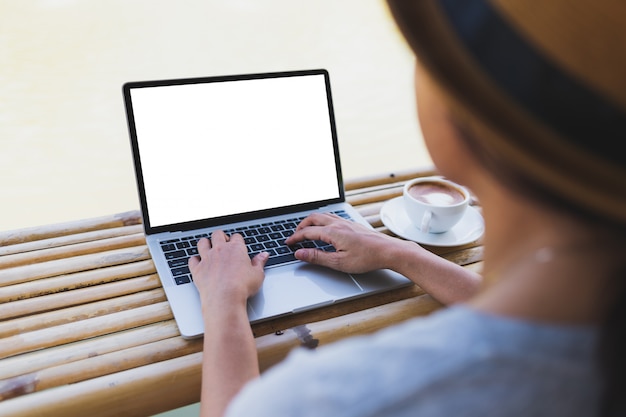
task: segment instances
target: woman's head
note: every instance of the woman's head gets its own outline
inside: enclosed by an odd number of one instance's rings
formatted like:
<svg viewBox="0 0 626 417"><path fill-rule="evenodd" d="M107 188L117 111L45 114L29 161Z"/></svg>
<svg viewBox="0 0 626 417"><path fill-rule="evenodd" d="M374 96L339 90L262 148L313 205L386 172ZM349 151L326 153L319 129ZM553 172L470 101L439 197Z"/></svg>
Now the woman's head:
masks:
<svg viewBox="0 0 626 417"><path fill-rule="evenodd" d="M426 141L433 154L433 159L447 175L451 173L456 181L463 181L463 166L453 164L460 151L472 154L462 160L483 167L492 178L537 201L545 201L569 213L584 215L585 226L602 224L609 238L597 243L612 250L614 267L602 276L591 274L589 278L607 283L612 295L601 303L605 309L598 352L605 379L604 416L624 415L626 411L626 360L623 355L626 345L626 264L621 253L626 245L626 155L621 149L626 137L626 24L626 2L619 0L550 0L538 3L525 0L387 0L398 25L417 56L418 108ZM460 145L455 151L444 147Z"/></svg>
<svg viewBox="0 0 626 417"><path fill-rule="evenodd" d="M615 0L583 0L573 3L567 0L552 0L539 6L523 0L389 0L391 11L429 78L436 84L452 121L466 146L494 176L519 184L527 190L538 191L569 207L626 225L626 154L620 151L620 139L626 139L626 59L619 46L626 45L626 31L622 23L626 17L626 3ZM418 103L421 113L429 111ZM437 152L433 152L433 159L437 165ZM430 135L425 131L427 142Z"/></svg>

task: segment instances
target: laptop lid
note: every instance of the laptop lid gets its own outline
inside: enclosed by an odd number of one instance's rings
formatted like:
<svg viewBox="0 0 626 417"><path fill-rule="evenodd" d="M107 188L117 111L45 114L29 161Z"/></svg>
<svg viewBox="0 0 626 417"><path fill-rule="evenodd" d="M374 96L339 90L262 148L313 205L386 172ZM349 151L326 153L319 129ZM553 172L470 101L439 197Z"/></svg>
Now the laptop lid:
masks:
<svg viewBox="0 0 626 417"><path fill-rule="evenodd" d="M311 70L168 80L132 82L124 84L123 89L145 231L147 235L168 231L190 230L313 208L344 201L344 192L328 71L322 69Z"/></svg>

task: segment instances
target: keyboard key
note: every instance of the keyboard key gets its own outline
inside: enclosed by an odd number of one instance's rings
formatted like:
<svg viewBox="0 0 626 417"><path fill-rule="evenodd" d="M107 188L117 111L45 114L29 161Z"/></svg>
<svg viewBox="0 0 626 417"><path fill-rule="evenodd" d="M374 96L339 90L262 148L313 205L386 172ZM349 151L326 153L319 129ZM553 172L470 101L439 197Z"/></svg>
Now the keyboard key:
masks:
<svg viewBox="0 0 626 417"><path fill-rule="evenodd" d="M190 271L188 267L186 265L185 267L176 268L170 269L174 277L187 274L190 274Z"/></svg>
<svg viewBox="0 0 626 417"><path fill-rule="evenodd" d="M186 252L184 250L181 250L177 251L164 253L167 260L170 260L187 256Z"/></svg>
<svg viewBox="0 0 626 417"><path fill-rule="evenodd" d="M169 239L171 240L166 240L161 242L161 244L165 244L179 242L179 239Z"/></svg>
<svg viewBox="0 0 626 417"><path fill-rule="evenodd" d="M290 253L292 252L290 248L285 246L280 246L276 248L276 252L279 254L283 254Z"/></svg>
<svg viewBox="0 0 626 417"><path fill-rule="evenodd" d="M190 243L188 241L184 241L176 244L177 249L182 249L191 247Z"/></svg>
<svg viewBox="0 0 626 417"><path fill-rule="evenodd" d="M174 278L176 284L179 285L186 284L191 282L190 276L188 275L181 275L183 276L178 276Z"/></svg>
<svg viewBox="0 0 626 417"><path fill-rule="evenodd" d="M266 266L271 266L282 263L293 261L297 260L296 259L293 253L289 253L291 254L279 255L274 257L270 257L267 261Z"/></svg>
<svg viewBox="0 0 626 417"><path fill-rule="evenodd" d="M169 264L170 268L175 268L185 266L189 265L188 264L188 260L185 258L181 258L179 259L168 261L168 266Z"/></svg>
<svg viewBox="0 0 626 417"><path fill-rule="evenodd" d="M161 247L164 252L166 252L176 250L176 248L175 244L162 244Z"/></svg>

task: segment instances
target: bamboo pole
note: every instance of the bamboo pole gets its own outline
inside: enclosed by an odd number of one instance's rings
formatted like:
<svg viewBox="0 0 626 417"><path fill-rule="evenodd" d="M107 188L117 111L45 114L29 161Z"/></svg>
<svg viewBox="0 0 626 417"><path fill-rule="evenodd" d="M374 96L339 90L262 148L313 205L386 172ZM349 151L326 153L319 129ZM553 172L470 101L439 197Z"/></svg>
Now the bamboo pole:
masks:
<svg viewBox="0 0 626 417"><path fill-rule="evenodd" d="M7 400L2 402L2 413L7 416L16 417L42 416L53 417L83 416L98 417L114 416L119 417L145 417L199 401L200 395L201 365L202 353L197 353L96 378L70 385L62 386Z"/></svg>
<svg viewBox="0 0 626 417"><path fill-rule="evenodd" d="M9 320L0 321L0 338L21 334L37 330L104 315L166 301L164 290L159 286L158 288L146 290L99 301L92 301L81 305L59 309L38 314L34 313L27 316Z"/></svg>
<svg viewBox="0 0 626 417"><path fill-rule="evenodd" d="M378 190L374 190L370 192L351 195L346 197L346 199L351 205L355 206L359 206L371 203L379 202L383 202L402 195L402 187L396 187L392 188L387 188Z"/></svg>
<svg viewBox="0 0 626 417"><path fill-rule="evenodd" d="M173 320L168 320L118 332L114 334L110 334L99 336L69 344L58 346L43 350L35 351L11 358L3 359L0 369L0 381L18 376L30 374L51 367L55 367L90 358L99 357L110 353L124 350L154 342L180 336L178 328Z"/></svg>
<svg viewBox="0 0 626 417"><path fill-rule="evenodd" d="M74 273L24 282L4 287L0 287L0 303L25 299L89 286L98 285L119 280L156 273L152 259L140 261Z"/></svg>
<svg viewBox="0 0 626 417"><path fill-rule="evenodd" d="M111 250L137 246L145 245L145 237L143 233L138 233L130 235L118 236L103 239L71 244L32 251L11 254L0 257L0 269L4 269L18 266L44 262L59 259L63 259L68 257L68 255L75 256L96 253Z"/></svg>
<svg viewBox="0 0 626 417"><path fill-rule="evenodd" d="M172 314L167 301L134 309L130 311L123 311L89 319L65 324L5 338L0 340L0 359L23 353L73 342L96 336L115 332L171 319Z"/></svg>
<svg viewBox="0 0 626 417"><path fill-rule="evenodd" d="M109 266L118 265L151 258L147 248L147 246L138 246L97 253L59 259L46 262L38 263L0 270L0 286L6 286L70 273L101 268Z"/></svg>
<svg viewBox="0 0 626 417"><path fill-rule="evenodd" d="M371 216L379 216L381 210L384 204L384 202L377 202L373 203L362 205L357 208L357 211L366 218L370 217Z"/></svg>
<svg viewBox="0 0 626 417"><path fill-rule="evenodd" d="M81 220L55 224L20 229L0 232L0 246L4 246L61 236L104 229L140 224L142 220L140 211L136 210L117 214Z"/></svg>
<svg viewBox="0 0 626 417"><path fill-rule="evenodd" d="M149 290L161 287L157 274L118 281L106 284L57 293L44 296L16 301L6 304L0 310L0 321L42 312L55 310L59 310L78 305L116 297L123 295Z"/></svg>
<svg viewBox="0 0 626 417"><path fill-rule="evenodd" d="M80 243L122 236L140 233L143 233L143 226L140 224L136 225L132 225L92 231L61 236L13 244L5 246L0 246L0 257L13 254L20 253L29 252Z"/></svg>
<svg viewBox="0 0 626 417"><path fill-rule="evenodd" d="M28 374L15 377L0 381L0 401L21 395L27 394L63 385L70 384L143 366L202 351L202 339L187 341L179 337L175 337L130 348L80 360L66 364L50 367Z"/></svg>
<svg viewBox="0 0 626 417"><path fill-rule="evenodd" d="M383 184L388 184L393 182L406 181L413 178L426 176L437 175L436 169L431 166L419 168L399 171L388 173L380 174L352 179L345 181L345 186L346 190L362 189Z"/></svg>

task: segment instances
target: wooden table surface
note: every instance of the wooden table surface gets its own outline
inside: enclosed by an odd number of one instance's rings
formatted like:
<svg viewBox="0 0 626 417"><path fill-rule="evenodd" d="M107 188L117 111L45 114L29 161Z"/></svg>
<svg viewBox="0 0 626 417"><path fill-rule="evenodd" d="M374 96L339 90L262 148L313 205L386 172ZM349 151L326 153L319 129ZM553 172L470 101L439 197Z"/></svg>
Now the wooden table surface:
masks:
<svg viewBox="0 0 626 417"><path fill-rule="evenodd" d="M133 211L115 215L0 233L0 416L40 415L51 416L141 416L150 415L200 401L202 340L183 340L178 331L145 243L140 213ZM313 348L348 336L368 333L415 316L427 314L441 306L416 285L253 325L262 371L280 361L295 347ZM431 169L418 169L354 180L346 182L348 200L380 232L392 234L381 222L379 212L385 201L401 195L404 182L411 178L435 174ZM481 271L482 248L481 241L462 246L447 248L426 247L432 251L460 265Z"/></svg>

